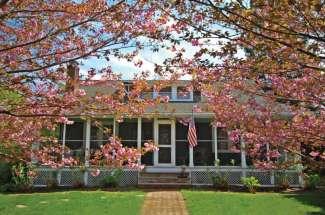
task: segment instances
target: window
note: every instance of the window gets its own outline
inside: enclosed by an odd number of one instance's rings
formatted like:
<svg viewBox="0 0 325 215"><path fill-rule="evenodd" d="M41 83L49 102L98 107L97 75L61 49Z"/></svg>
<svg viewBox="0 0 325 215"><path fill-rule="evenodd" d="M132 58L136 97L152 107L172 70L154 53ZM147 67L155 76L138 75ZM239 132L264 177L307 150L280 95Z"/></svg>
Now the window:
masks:
<svg viewBox="0 0 325 215"><path fill-rule="evenodd" d="M219 127L218 129L217 127L217 138L218 158L220 161L220 165L223 166L230 166L232 165L231 162L233 159L235 162L235 166L240 166L241 164L241 156L240 152L234 152L230 150L231 146L232 146L231 141L230 141L228 136L228 132L227 128L223 128Z"/></svg>
<svg viewBox="0 0 325 215"><path fill-rule="evenodd" d="M199 166L213 166L214 164L214 156L212 140L212 127L209 119L196 119L196 123L195 124L197 132L198 144L195 148L194 146L193 154L194 160L194 165Z"/></svg>
<svg viewBox="0 0 325 215"><path fill-rule="evenodd" d="M162 96L168 96L170 100L171 98L172 100L172 88L170 87L164 87L166 88L162 88L159 92L159 95Z"/></svg>
<svg viewBox="0 0 325 215"><path fill-rule="evenodd" d="M84 134L85 124L83 121L78 121L74 120L74 123L70 125L66 125L66 129L65 146L69 148L70 149L70 153L66 155L66 157L71 156L80 161L80 162L84 161L84 157L85 153L84 148L85 150L85 138Z"/></svg>
<svg viewBox="0 0 325 215"><path fill-rule="evenodd" d="M176 125L176 165L179 166L184 165L188 165L189 163L189 144L187 138L187 136L188 126L186 126L181 123L177 122Z"/></svg>
<svg viewBox="0 0 325 215"><path fill-rule="evenodd" d="M140 97L142 99L152 99L153 97L153 88L148 89L150 90L145 90L141 92Z"/></svg>
<svg viewBox="0 0 325 215"><path fill-rule="evenodd" d="M108 144L109 139L113 134L113 119L108 119L110 120L97 120L99 121L99 125L96 125L94 120L91 126L91 134L90 141L91 139L90 146L90 152L92 153L101 148L101 146L106 144L107 142Z"/></svg>
<svg viewBox="0 0 325 215"><path fill-rule="evenodd" d="M119 123L118 126L118 136L121 138L123 146L137 148L137 119L125 119L124 122Z"/></svg>
<svg viewBox="0 0 325 215"><path fill-rule="evenodd" d="M142 147L144 147L144 143L148 141L149 140L153 140L154 138L154 131L153 120L147 119L142 119L142 132L141 143ZM153 165L153 152L149 152L145 154L141 157L141 163L147 165Z"/></svg>
<svg viewBox="0 0 325 215"><path fill-rule="evenodd" d="M187 100L191 99L191 94L186 87L179 86L178 88L177 86L177 100Z"/></svg>

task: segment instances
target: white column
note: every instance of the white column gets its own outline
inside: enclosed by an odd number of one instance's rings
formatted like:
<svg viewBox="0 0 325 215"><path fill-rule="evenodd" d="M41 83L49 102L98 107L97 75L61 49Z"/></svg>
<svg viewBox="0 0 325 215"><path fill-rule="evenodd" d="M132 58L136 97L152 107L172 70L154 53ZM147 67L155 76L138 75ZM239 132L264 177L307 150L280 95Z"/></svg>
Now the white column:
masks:
<svg viewBox="0 0 325 215"><path fill-rule="evenodd" d="M218 158L218 148L217 133L217 127L212 127L213 131L213 136L214 140L213 138L214 144L214 150L215 156L214 156L215 158L215 162Z"/></svg>
<svg viewBox="0 0 325 215"><path fill-rule="evenodd" d="M138 117L137 126L137 147L140 151L141 148L141 144L142 132L142 121L141 117ZM141 157L138 161L139 164L141 164Z"/></svg>
<svg viewBox="0 0 325 215"><path fill-rule="evenodd" d="M114 116L113 121L113 137L115 137L117 133L116 130L117 126L116 125L116 119Z"/></svg>
<svg viewBox="0 0 325 215"><path fill-rule="evenodd" d="M189 143L189 165L190 167L194 167L194 163L193 152L193 148Z"/></svg>
<svg viewBox="0 0 325 215"><path fill-rule="evenodd" d="M172 165L176 166L176 149L175 151L176 144L176 140L175 142L176 136L176 131L175 133L176 128L175 123L176 125L175 121L177 120L173 119L172 118L171 125L171 154L172 152L171 161Z"/></svg>
<svg viewBox="0 0 325 215"><path fill-rule="evenodd" d="M87 167L89 166L90 150L90 143L91 121L90 119L87 119L86 124L86 137L85 152L85 166Z"/></svg>
<svg viewBox="0 0 325 215"><path fill-rule="evenodd" d="M240 144L241 142L241 167L243 168L247 168L246 158L246 154L245 149L246 151L245 146L245 144L243 140L242 138Z"/></svg>
<svg viewBox="0 0 325 215"><path fill-rule="evenodd" d="M63 124L63 128L62 141L62 160L64 160L64 151L66 150L64 150L66 142L66 124Z"/></svg>
<svg viewBox="0 0 325 215"><path fill-rule="evenodd" d="M157 118L154 118L154 140L155 144L159 146L158 139L158 122ZM158 165L158 151L154 151L154 166Z"/></svg>
<svg viewBox="0 0 325 215"><path fill-rule="evenodd" d="M266 145L267 154L269 153L270 149L270 147L268 143ZM267 156L267 160L269 163L270 159L269 155L268 154Z"/></svg>

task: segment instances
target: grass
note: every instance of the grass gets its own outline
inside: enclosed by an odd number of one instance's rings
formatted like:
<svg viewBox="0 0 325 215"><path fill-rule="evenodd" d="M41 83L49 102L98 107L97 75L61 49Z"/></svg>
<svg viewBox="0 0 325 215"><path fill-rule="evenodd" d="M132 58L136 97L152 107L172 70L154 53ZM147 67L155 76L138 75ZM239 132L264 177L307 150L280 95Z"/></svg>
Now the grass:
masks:
<svg viewBox="0 0 325 215"><path fill-rule="evenodd" d="M219 214L226 215L249 215L270 215L298 215L302 214L317 215L325 214L325 193L318 192L310 193L290 194L268 193L259 193L255 194L243 193L221 192L205 191L195 191L185 190L181 192L186 201L187 207L191 215L215 215Z"/></svg>
<svg viewBox="0 0 325 215"><path fill-rule="evenodd" d="M58 214L63 215L67 214L71 215L88 214L102 215L100 214L129 215L138 215L144 200L144 193L140 191L116 192L94 191L70 191L68 192L35 193L31 194L0 194L0 214L3 215L7 214L16 215L24 214L25 215L56 215Z"/></svg>

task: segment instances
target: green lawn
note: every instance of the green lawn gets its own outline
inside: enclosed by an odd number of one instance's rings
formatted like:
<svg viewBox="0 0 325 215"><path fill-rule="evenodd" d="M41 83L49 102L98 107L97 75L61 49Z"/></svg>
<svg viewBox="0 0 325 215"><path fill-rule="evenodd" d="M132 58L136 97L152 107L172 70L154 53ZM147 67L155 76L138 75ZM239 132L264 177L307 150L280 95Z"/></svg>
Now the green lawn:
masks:
<svg viewBox="0 0 325 215"><path fill-rule="evenodd" d="M71 191L67 192L38 193L30 194L0 194L0 215L17 215L21 214L26 215L63 215L67 214L72 215L87 214L102 215L100 214L111 215L138 215L144 199L144 193L140 191L116 192L94 191Z"/></svg>
<svg viewBox="0 0 325 215"><path fill-rule="evenodd" d="M325 193L319 193L289 194L267 193L259 193L255 194L243 193L219 192L207 191L193 191L185 190L181 192L186 201L187 207L191 215L256 215L294 215L307 214L312 215L321 214L325 214Z"/></svg>

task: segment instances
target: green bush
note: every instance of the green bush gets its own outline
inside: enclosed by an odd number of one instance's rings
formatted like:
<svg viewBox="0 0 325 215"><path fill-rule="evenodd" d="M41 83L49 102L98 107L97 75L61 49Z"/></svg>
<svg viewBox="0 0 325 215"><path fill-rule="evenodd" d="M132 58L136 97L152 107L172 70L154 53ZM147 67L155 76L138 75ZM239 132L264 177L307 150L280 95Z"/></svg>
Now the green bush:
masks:
<svg viewBox="0 0 325 215"><path fill-rule="evenodd" d="M1 162L0 165L0 185L4 185L8 183L10 183L12 175L11 172L12 164L10 163Z"/></svg>
<svg viewBox="0 0 325 215"><path fill-rule="evenodd" d="M51 189L57 188L58 186L57 178L58 172L56 171L51 171L49 175L46 180L46 186Z"/></svg>
<svg viewBox="0 0 325 215"><path fill-rule="evenodd" d="M224 190L228 190L229 186L227 179L227 174L224 175L218 174L216 176L212 176L212 180L214 187L218 188L216 189Z"/></svg>
<svg viewBox="0 0 325 215"><path fill-rule="evenodd" d="M281 171L277 173L278 183L278 187L281 189L285 190L289 188L290 186L288 175L285 171Z"/></svg>
<svg viewBox="0 0 325 215"><path fill-rule="evenodd" d="M11 183L7 183L0 186L0 192L13 192L17 191L17 186Z"/></svg>
<svg viewBox="0 0 325 215"><path fill-rule="evenodd" d="M321 180L319 175L317 174L310 174L306 176L305 181L305 188L308 189L315 189L317 185L318 186L320 182L320 180Z"/></svg>
<svg viewBox="0 0 325 215"><path fill-rule="evenodd" d="M32 183L30 175L31 167L30 167L24 163L20 162L21 163L14 164L11 169L12 173L11 183L16 186L16 189L19 190L26 190L30 188Z"/></svg>
<svg viewBox="0 0 325 215"><path fill-rule="evenodd" d="M122 169L113 169L108 176L105 177L102 182L102 186L105 187L116 187L120 184L119 183L122 173Z"/></svg>
<svg viewBox="0 0 325 215"><path fill-rule="evenodd" d="M257 188L260 186L258 179L254 178L256 177L250 176L252 177L242 177L241 180L244 185L248 190L251 193L256 193Z"/></svg>

